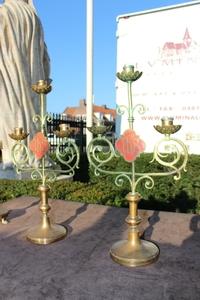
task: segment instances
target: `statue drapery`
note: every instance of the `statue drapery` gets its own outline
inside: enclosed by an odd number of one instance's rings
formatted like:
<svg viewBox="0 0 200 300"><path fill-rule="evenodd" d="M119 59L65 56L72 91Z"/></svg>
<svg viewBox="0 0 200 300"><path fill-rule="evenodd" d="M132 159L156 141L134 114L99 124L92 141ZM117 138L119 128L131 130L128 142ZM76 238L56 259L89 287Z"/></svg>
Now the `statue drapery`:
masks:
<svg viewBox="0 0 200 300"><path fill-rule="evenodd" d="M30 133L30 139L34 134L36 129L32 119L35 114L39 113L39 102L37 94L31 91L31 86L39 80L49 78L50 67L49 58L44 40L42 25L37 15L33 4L31 0L6 0L0 7L0 139L3 145L3 162L5 165L11 163L11 155L12 141L7 134L12 132L14 127L23 127L25 131Z"/></svg>

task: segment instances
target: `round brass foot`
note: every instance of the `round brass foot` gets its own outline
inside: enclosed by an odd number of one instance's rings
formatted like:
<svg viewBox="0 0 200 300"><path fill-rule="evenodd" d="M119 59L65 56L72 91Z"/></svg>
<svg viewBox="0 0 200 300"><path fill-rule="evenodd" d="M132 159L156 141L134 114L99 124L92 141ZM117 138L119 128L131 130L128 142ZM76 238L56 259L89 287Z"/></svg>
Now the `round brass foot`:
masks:
<svg viewBox="0 0 200 300"><path fill-rule="evenodd" d="M112 247L110 251L111 258L116 262L122 265L130 267L134 267L147 265L152 263L157 260L157 259L159 255L159 248L153 243L149 241L144 240L140 240L141 244L136 246L128 241L129 240L122 240L117 242L112 246Z"/></svg>
<svg viewBox="0 0 200 300"><path fill-rule="evenodd" d="M32 229L29 230L27 235L27 239L32 242L36 244L49 244L62 239L66 237L67 233L67 229L64 227L60 225L55 224L51 224L48 228L44 228L40 225L41 226L37 226Z"/></svg>

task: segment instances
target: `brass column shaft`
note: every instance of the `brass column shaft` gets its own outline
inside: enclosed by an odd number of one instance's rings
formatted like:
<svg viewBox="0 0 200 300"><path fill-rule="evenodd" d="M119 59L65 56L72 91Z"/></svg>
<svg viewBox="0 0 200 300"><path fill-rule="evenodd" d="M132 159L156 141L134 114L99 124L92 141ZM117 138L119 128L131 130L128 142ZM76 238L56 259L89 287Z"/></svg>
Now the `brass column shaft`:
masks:
<svg viewBox="0 0 200 300"><path fill-rule="evenodd" d="M129 227L128 236L128 240L131 244L136 246L140 246L141 242L139 236L139 231L136 225L136 228L135 226L131 226Z"/></svg>
<svg viewBox="0 0 200 300"><path fill-rule="evenodd" d="M129 227L128 232L128 241L132 244L138 246L141 244L139 234L138 224L139 225L141 221L141 219L138 215L138 203L140 200L140 195L137 193L134 194L130 193L126 197L129 202L129 214L127 218L126 219L126 223L127 223Z"/></svg>
<svg viewBox="0 0 200 300"><path fill-rule="evenodd" d="M138 204L134 202L130 202L129 205L129 214L131 218L135 218L138 214Z"/></svg>
<svg viewBox="0 0 200 300"><path fill-rule="evenodd" d="M40 224L29 231L27 237L31 242L38 244L43 244L43 245L51 243L64 238L67 234L67 229L64 227L60 225L51 223L48 214L50 207L48 203L48 197L49 187L48 187L44 185L40 185L38 189L40 193L40 201L41 199L40 206L40 210L42 213L42 220Z"/></svg>

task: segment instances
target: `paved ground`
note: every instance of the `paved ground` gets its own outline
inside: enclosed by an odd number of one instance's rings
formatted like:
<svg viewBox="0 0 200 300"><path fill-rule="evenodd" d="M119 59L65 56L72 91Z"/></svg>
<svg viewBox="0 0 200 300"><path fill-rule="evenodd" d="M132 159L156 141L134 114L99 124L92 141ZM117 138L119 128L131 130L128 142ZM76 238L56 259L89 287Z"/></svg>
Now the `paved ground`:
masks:
<svg viewBox="0 0 200 300"><path fill-rule="evenodd" d="M27 300L61 299L72 300L96 300L100 299L123 300L127 299L136 300L152 299L157 300L177 300L181 299L190 300L200 300L200 216L188 214L169 213L152 211L139 211L144 220L143 225L145 238L156 242L161 251L159 260L150 266L137 268L127 268L114 263L109 256L109 250L112 244L126 235L126 228L123 221L127 215L127 209L114 208L97 205L89 205L58 200L50 201L52 219L56 222L68 227L69 233L67 238L56 243L44 246L35 245L27 241L25 236L27 229L38 223L40 217L37 198L23 197L5 203L6 207L10 209L9 224L0 226L0 299Z"/></svg>

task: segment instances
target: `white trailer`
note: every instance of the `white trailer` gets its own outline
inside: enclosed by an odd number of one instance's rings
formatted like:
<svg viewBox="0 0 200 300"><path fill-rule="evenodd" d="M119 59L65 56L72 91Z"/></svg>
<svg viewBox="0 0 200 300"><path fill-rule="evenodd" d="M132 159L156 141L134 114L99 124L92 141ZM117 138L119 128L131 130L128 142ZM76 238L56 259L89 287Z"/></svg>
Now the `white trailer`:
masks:
<svg viewBox="0 0 200 300"><path fill-rule="evenodd" d="M142 115L138 114L135 116L134 129L146 143L146 151L151 152L155 143L162 136L154 130L153 125L160 124L160 119L165 116L174 117L174 124L182 124L182 128L175 136L183 140L188 147L190 153L200 154L200 1L193 1L179 5L164 7L163 8L125 15L118 16L117 21L117 72L120 72L125 64L134 65L136 69L143 72L142 77L137 81L133 83L133 101L135 105L139 103L146 107L146 112ZM117 105L127 105L128 101L127 96L127 88L125 83L117 79L116 84L116 99ZM117 116L116 132L118 136L124 132L128 127L127 115Z"/></svg>

